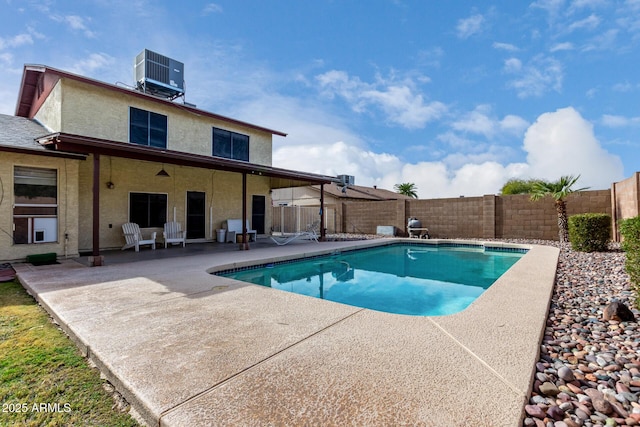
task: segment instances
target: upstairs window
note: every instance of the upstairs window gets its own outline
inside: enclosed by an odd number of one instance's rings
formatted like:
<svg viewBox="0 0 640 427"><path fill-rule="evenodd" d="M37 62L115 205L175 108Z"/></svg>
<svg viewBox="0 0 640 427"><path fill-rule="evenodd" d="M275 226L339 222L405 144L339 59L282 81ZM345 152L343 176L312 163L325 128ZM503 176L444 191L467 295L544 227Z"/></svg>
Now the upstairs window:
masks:
<svg viewBox="0 0 640 427"><path fill-rule="evenodd" d="M167 145L167 116L136 108L130 106L130 120L129 141L136 144L166 149Z"/></svg>
<svg viewBox="0 0 640 427"><path fill-rule="evenodd" d="M249 136L216 128L213 128L213 147L212 154L213 156L226 158L245 161L249 162Z"/></svg>

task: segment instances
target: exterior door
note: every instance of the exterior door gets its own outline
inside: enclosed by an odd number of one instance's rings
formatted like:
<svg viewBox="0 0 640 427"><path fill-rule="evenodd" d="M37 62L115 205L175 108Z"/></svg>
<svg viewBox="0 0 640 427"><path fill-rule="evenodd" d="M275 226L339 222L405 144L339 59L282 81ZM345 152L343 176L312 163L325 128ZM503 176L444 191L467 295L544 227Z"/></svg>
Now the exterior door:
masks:
<svg viewBox="0 0 640 427"><path fill-rule="evenodd" d="M265 196L259 195L252 195L252 216L251 225L253 229L257 231L257 234L265 234Z"/></svg>
<svg viewBox="0 0 640 427"><path fill-rule="evenodd" d="M186 223L187 239L205 239L205 225L206 221L205 208L205 192L195 192L189 191L187 194L187 208L186 212L187 218Z"/></svg>

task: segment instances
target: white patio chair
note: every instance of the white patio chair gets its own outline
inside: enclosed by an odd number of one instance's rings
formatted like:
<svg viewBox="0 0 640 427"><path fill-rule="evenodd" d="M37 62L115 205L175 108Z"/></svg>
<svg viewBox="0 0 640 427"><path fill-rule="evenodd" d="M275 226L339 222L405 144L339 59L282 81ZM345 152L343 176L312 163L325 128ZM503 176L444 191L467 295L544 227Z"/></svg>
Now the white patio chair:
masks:
<svg viewBox="0 0 640 427"><path fill-rule="evenodd" d="M225 242L236 242L236 235L243 235L242 223L242 219L229 219L225 221L227 225L226 238ZM257 235L257 230L250 230L249 220L246 220L246 224L247 234L249 238L249 241L256 241Z"/></svg>
<svg viewBox="0 0 640 427"><path fill-rule="evenodd" d="M128 248L135 247L135 251L139 252L140 245L151 245L153 250L157 249L156 248L156 232L152 232L151 238L147 239L143 237L138 224L134 223L126 223L122 225L123 234L126 242L122 249L123 250Z"/></svg>
<svg viewBox="0 0 640 427"><path fill-rule="evenodd" d="M167 248L169 244L178 244L182 243L182 246L185 247L186 241L186 230L182 230L181 223L177 222L168 222L164 224L164 229L163 233L164 243L165 248Z"/></svg>

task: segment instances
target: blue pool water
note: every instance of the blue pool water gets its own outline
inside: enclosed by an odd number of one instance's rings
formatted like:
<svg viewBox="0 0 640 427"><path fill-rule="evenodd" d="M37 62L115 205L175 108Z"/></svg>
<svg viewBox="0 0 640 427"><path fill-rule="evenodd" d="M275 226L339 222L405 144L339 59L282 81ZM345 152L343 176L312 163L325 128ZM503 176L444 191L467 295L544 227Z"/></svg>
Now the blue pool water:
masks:
<svg viewBox="0 0 640 427"><path fill-rule="evenodd" d="M216 274L246 282L379 311L402 314L426 316L453 314L464 309L492 284L525 253L485 250L481 247L443 247L415 244L397 244L295 261L232 272L221 272Z"/></svg>

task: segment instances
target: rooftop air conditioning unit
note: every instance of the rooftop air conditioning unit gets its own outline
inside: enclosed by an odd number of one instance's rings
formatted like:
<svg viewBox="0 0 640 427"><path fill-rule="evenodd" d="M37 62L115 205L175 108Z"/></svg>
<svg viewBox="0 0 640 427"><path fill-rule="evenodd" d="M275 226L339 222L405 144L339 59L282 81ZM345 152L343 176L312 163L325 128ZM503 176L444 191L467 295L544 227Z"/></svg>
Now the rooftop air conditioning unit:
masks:
<svg viewBox="0 0 640 427"><path fill-rule="evenodd" d="M135 65L135 77L138 90L154 95L171 99L184 95L184 64L180 62L146 49L136 56Z"/></svg>
<svg viewBox="0 0 640 427"><path fill-rule="evenodd" d="M337 177L340 181L340 185L344 186L355 185L355 176L347 175L338 175Z"/></svg>

